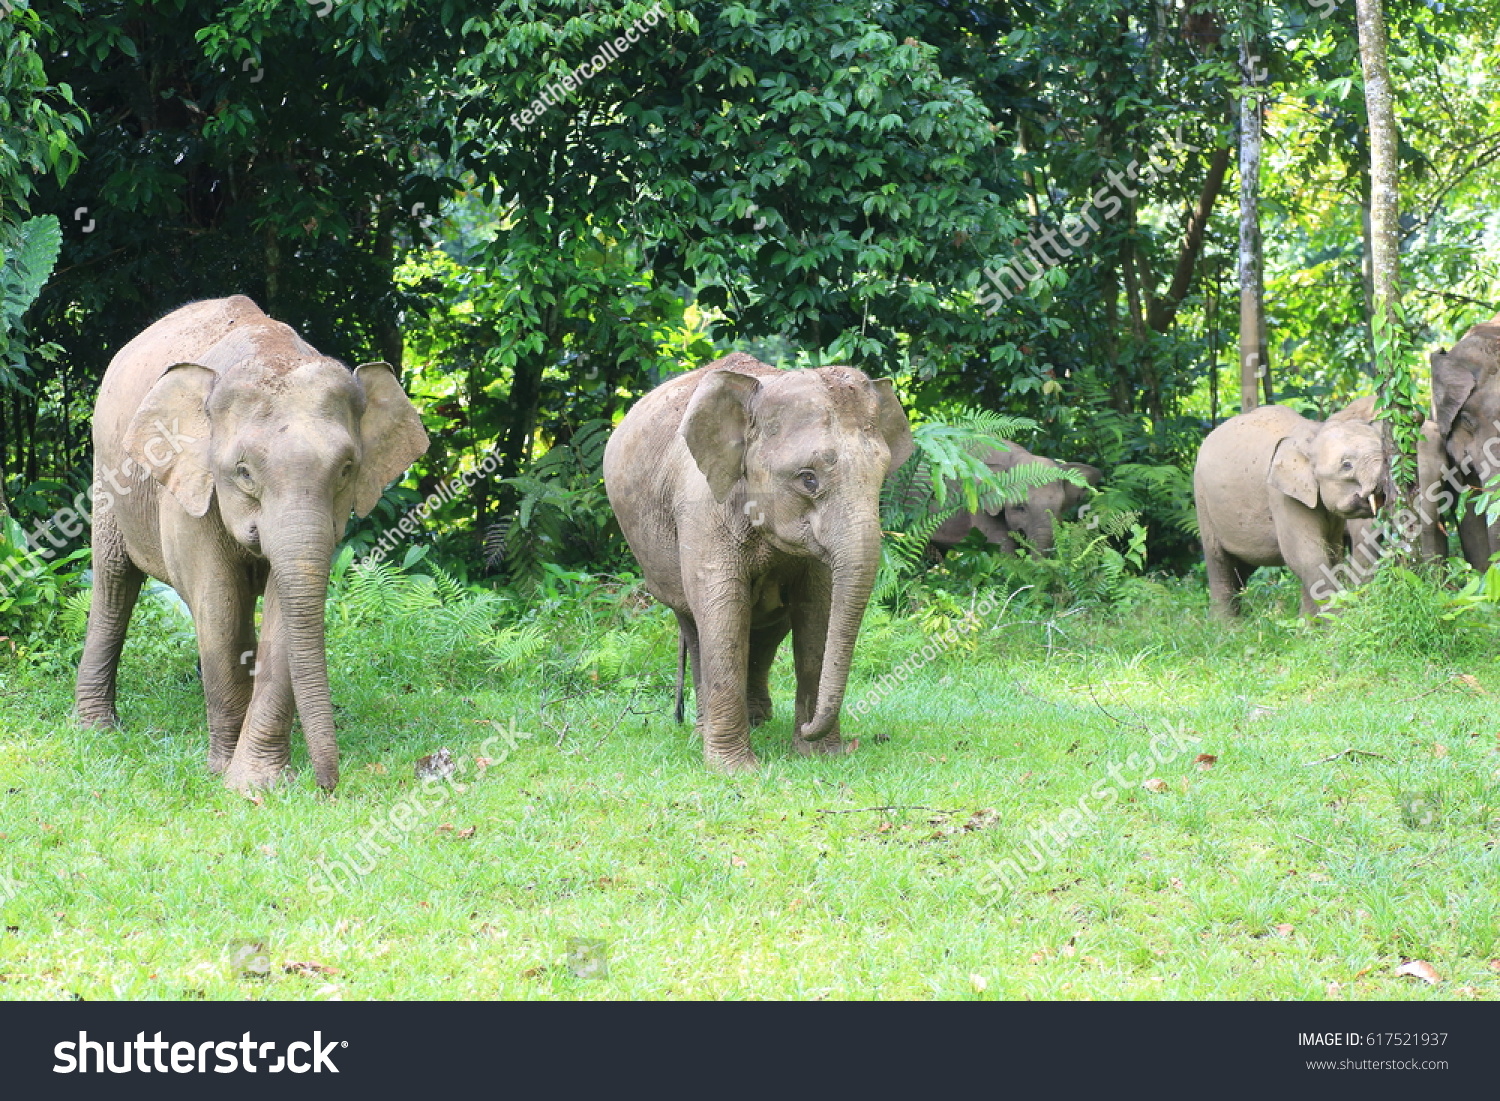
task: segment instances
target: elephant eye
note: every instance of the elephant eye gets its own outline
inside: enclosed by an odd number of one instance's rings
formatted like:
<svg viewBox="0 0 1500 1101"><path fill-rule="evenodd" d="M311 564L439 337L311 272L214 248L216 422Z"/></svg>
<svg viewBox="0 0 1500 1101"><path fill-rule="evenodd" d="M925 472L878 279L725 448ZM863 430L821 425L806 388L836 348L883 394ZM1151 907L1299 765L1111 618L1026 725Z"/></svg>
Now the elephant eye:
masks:
<svg viewBox="0 0 1500 1101"><path fill-rule="evenodd" d="M247 487L253 485L253 479L249 467L243 462L236 464L234 472L235 476L241 483Z"/></svg>
<svg viewBox="0 0 1500 1101"><path fill-rule="evenodd" d="M1352 462L1346 460L1341 463L1341 470L1346 471L1350 471L1354 468Z"/></svg>
<svg viewBox="0 0 1500 1101"><path fill-rule="evenodd" d="M819 482L815 473L810 470L802 470L797 475L806 491L810 493L815 493L819 487Z"/></svg>
<svg viewBox="0 0 1500 1101"><path fill-rule="evenodd" d="M339 477L341 482L346 482L352 474L353 470L353 463L351 461L345 463L340 473Z"/></svg>

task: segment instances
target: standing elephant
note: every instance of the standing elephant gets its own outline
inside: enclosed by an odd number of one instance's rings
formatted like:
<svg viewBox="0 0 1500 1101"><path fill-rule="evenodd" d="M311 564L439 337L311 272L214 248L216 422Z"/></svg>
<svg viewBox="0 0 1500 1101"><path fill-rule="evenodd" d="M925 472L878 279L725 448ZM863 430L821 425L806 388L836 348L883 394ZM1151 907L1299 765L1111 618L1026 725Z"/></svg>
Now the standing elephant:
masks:
<svg viewBox="0 0 1500 1101"><path fill-rule="evenodd" d="M651 592L676 613L680 629L679 684L683 654L690 658L705 759L709 766L734 773L755 768L748 728L770 718L769 671L781 640L792 633L796 683L794 748L801 753L842 753L838 721L855 643L877 570L881 536L879 498L882 483L914 450L909 425L889 380L872 380L848 366L784 372L738 352L668 381L637 402L613 433L603 456L607 495Z"/></svg>
<svg viewBox="0 0 1500 1101"><path fill-rule="evenodd" d="M1289 567L1301 580L1301 612L1309 617L1320 610L1338 587L1335 569L1342 557L1346 520L1371 517L1390 490L1388 452L1378 428L1355 419L1326 424L1307 420L1287 407L1271 405L1232 418L1214 429L1201 444L1194 471L1194 494L1213 610L1224 617L1237 615L1239 594L1255 567L1281 565Z"/></svg>
<svg viewBox="0 0 1500 1101"><path fill-rule="evenodd" d="M1430 358L1434 417L1448 458L1458 470L1452 472L1459 483L1477 489L1495 481L1500 469L1500 315L1472 328L1450 351L1433 353ZM1500 524L1487 528L1482 517L1469 508L1459 520L1459 533L1465 559L1475 570L1485 570L1493 553L1500 548Z"/></svg>
<svg viewBox="0 0 1500 1101"><path fill-rule="evenodd" d="M960 542L974 529L981 531L989 542L1007 553L1014 553L1018 547L1013 536L1020 534L1037 553L1049 554L1055 546L1054 522L1080 503L1088 490L1071 481L1060 479L1029 489L1025 499L993 510L982 509L977 514L962 507L933 532L928 542L943 553ZM1061 462L1034 454L1017 444L1006 440L1007 450L987 449L983 461L990 470L1000 473L1024 466L1037 465L1057 470L1071 470L1083 476L1090 486L1097 486L1102 479L1102 472L1088 464ZM949 484L949 493L963 499L961 486Z"/></svg>
<svg viewBox="0 0 1500 1101"><path fill-rule="evenodd" d="M1422 559L1439 559L1447 556L1447 535L1440 522L1442 513L1454 500L1453 495L1443 488L1442 475L1444 462L1442 440L1435 421L1428 417L1423 423L1418 443L1415 512L1410 515L1417 523L1405 529L1408 536L1415 533L1415 542ZM1349 519L1346 526L1349 562L1362 572L1368 572L1384 553L1392 538L1380 532L1373 520ZM1379 430L1389 451L1393 446L1387 423L1375 419L1375 397L1366 395L1328 417L1328 424L1355 421L1373 425Z"/></svg>
<svg viewBox="0 0 1500 1101"><path fill-rule="evenodd" d="M268 317L248 298L238 296L186 305L147 328L114 357L101 383L94 419L93 594L75 696L77 717L89 725L114 725L117 664L135 602L147 574L169 584L184 598L194 620L210 730L209 768L238 791L272 785L288 771L293 713L300 717L318 786L331 790L338 780L338 761L324 644L325 602L331 558L352 511L368 515L386 486L424 452L428 443L419 416L384 362L351 369L308 346L291 328ZM256 599L265 594L259 646L253 629Z"/></svg>

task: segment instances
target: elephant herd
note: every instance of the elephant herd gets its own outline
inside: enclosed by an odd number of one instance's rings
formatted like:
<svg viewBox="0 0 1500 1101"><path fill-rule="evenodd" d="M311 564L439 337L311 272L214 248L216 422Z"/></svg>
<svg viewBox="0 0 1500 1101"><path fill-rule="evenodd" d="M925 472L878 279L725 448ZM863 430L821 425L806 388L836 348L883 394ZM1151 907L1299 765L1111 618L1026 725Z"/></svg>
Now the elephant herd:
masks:
<svg viewBox="0 0 1500 1101"><path fill-rule="evenodd" d="M149 326L114 357L102 381L94 417L93 593L75 694L76 716L87 725L114 726L117 665L134 604L147 575L176 588L194 620L210 731L209 767L238 792L274 785L290 775L290 732L294 715L302 721L317 784L330 791L339 780L324 640L325 601L332 556L351 511L363 517L429 444L419 416L386 363L349 368L321 354L242 295L187 305ZM880 487L914 452L911 429L891 384L844 366L784 372L738 352L665 382L633 405L614 431L603 455L607 496L651 593L674 612L679 626L678 719L686 667L690 666L706 763L729 773L755 768L748 731L771 717L770 670L780 644L791 635L796 684L793 747L801 754L842 754L839 718L856 640L880 560ZM1214 610L1229 615L1251 569L1286 564L1301 578L1303 612L1323 607L1350 525L1369 519L1392 494L1389 439L1367 398L1321 424L1275 405L1230 419L1205 438L1194 471L1194 490ZM1433 355L1433 418L1425 429L1417 505L1424 548L1434 549L1461 486L1480 486L1500 465L1500 326L1499 318L1472 329L1452 351ZM983 457L994 471L1035 464L1057 469L1060 478L995 511L955 513L931 537L940 552L976 529L1001 550L1014 551L1018 535L1041 554L1052 549L1052 523L1102 478L1093 466L1057 463L1013 445ZM1471 511L1458 521L1465 556L1480 568L1488 563L1492 535ZM265 598L258 643L254 608Z"/></svg>

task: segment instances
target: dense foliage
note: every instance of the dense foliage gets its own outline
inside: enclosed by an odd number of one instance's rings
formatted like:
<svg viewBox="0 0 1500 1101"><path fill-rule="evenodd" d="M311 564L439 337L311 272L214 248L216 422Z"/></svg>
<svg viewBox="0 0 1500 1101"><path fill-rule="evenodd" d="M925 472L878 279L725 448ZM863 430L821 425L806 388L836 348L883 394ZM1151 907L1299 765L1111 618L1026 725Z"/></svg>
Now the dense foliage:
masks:
<svg viewBox="0 0 1500 1101"><path fill-rule="evenodd" d="M1032 419L1031 449L1105 469L1104 511L1137 513L1152 567L1182 569L1196 558L1187 468L1207 427L1235 411L1233 146L1238 42L1251 40L1266 74L1268 148L1263 210L1274 393L1320 414L1373 387L1366 227L1369 175L1351 5L1272 5L1236 13L1142 0L1057 0L1039 7L989 3L643 3L364 0L350 3L40 0L0 17L4 111L0 123L0 228L7 254L0 294L0 484L28 528L87 482L89 403L110 355L151 320L189 299L246 292L330 355L396 364L422 410L435 446L351 538L364 547L402 510L493 454L496 475L436 510L423 543L460 576L498 570L535 579L542 564L609 571L625 563L597 485L598 430L662 377L738 348L787 365L844 361L896 379L915 420L947 423L972 406ZM1494 18L1493 0L1454 7L1406 1L1389 8L1402 135L1403 270L1412 349L1450 342L1495 300L1496 61L1480 29ZM43 284L58 227L62 253Z"/></svg>

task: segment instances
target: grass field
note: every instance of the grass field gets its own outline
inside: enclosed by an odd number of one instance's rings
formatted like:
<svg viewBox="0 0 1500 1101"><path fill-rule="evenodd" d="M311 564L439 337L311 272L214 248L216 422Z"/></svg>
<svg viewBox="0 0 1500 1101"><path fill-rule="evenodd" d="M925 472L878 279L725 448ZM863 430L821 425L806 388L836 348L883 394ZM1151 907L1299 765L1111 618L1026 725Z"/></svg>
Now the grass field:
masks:
<svg viewBox="0 0 1500 1101"><path fill-rule="evenodd" d="M0 668L0 997L15 999L595 998L1486 999L1500 995L1500 869L1494 844L1500 820L1500 648L1485 623L1459 631L1436 620L1428 591L1388 592L1325 626L1300 625L1287 581L1258 581L1243 625L1210 624L1201 586L1145 586L1129 606L1062 613L1017 600L904 677L891 694L843 728L860 748L841 759L793 758L784 689L775 719L754 735L761 773L732 779L706 773L690 729L670 722L675 636L664 611L613 585L531 607L456 608L430 587L393 579L331 603L330 654L345 773L335 799L316 794L306 769L296 785L247 802L205 773L206 730L190 635L165 603L140 616L121 675L122 732L83 732L68 723L75 635ZM846 708L928 642L916 618L873 610ZM449 780L419 781L414 763L446 746L461 769ZM499 611L533 626L476 636L472 624ZM1425 961L1437 983L1397 973L1405 961Z"/></svg>

